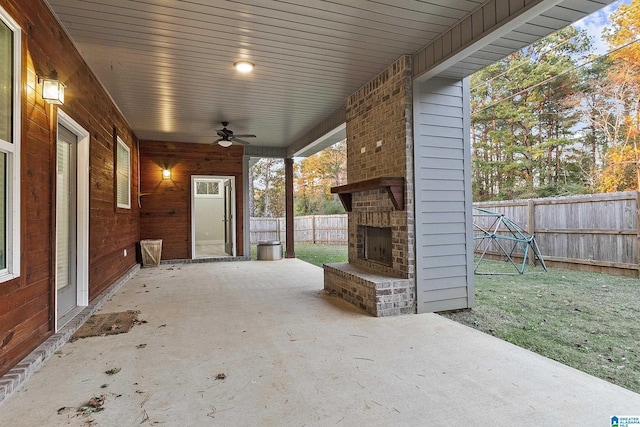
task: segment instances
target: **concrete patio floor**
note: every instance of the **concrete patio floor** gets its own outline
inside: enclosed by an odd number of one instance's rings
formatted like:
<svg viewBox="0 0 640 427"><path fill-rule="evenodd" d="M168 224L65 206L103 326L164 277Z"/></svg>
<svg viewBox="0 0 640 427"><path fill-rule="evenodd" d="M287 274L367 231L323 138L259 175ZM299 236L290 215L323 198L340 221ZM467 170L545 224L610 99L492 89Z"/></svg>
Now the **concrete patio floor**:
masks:
<svg viewBox="0 0 640 427"><path fill-rule="evenodd" d="M640 395L631 392L434 314L375 319L323 291L323 270L297 259L268 262L229 262L167 265L141 270L102 308L101 313L139 309L139 319L148 321L125 334L88 338L65 344L25 386L0 407L0 426L98 425L103 426L159 425L282 426L402 426L463 425L546 426L555 425L608 426L611 415L640 415ZM92 397L105 394L104 410L84 416L75 411ZM119 373L109 376L104 371L120 367Z"/></svg>

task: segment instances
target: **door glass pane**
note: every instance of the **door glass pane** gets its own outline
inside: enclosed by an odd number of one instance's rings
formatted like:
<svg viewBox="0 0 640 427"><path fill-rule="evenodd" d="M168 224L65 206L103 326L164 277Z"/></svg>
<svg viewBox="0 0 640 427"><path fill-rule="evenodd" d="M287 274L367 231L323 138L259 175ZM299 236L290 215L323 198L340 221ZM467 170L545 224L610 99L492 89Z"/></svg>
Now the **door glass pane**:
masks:
<svg viewBox="0 0 640 427"><path fill-rule="evenodd" d="M8 244L6 236L7 236L7 194L6 187L7 183L6 166L6 159L7 155L4 153L0 153L0 243L0 270L7 268L7 252Z"/></svg>
<svg viewBox="0 0 640 427"><path fill-rule="evenodd" d="M71 243L75 234L73 218L71 210L75 199L74 186L73 149L77 138L72 132L60 125L58 129L57 154L56 210L56 288L59 290L71 284L72 278L71 258L73 254Z"/></svg>
<svg viewBox="0 0 640 427"><path fill-rule="evenodd" d="M70 181L69 176L70 144L59 140L57 151L57 185L56 228L57 239L56 248L56 264L57 268L56 273L56 288L59 289L66 287L69 283L69 241L68 237L69 233L69 189Z"/></svg>
<svg viewBox="0 0 640 427"><path fill-rule="evenodd" d="M0 21L0 139L8 142L12 142L12 122L13 118L12 114L13 70L13 33L7 25Z"/></svg>

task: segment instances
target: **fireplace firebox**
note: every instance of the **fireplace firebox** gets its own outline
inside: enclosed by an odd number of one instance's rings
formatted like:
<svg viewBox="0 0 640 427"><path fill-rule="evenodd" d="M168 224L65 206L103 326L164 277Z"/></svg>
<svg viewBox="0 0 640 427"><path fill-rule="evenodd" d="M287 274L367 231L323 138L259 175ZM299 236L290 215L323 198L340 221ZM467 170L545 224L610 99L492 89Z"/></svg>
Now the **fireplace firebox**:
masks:
<svg viewBox="0 0 640 427"><path fill-rule="evenodd" d="M391 227L383 227L361 226L360 231L362 236L363 246L362 244L361 258L390 266L392 265L392 231Z"/></svg>

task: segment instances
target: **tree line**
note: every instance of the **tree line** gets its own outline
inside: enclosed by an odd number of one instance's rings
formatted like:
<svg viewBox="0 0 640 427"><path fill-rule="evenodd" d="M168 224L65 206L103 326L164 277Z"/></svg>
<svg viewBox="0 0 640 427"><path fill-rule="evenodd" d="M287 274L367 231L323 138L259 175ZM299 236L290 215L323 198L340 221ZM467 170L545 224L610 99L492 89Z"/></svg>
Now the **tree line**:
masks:
<svg viewBox="0 0 640 427"><path fill-rule="evenodd" d="M294 163L294 215L299 216L321 214L336 214L345 212L337 196L330 193L330 187L346 184L346 141L341 141L313 155L303 159L297 159ZM259 217L285 217L285 192L284 163L282 159L263 158L258 161L249 170L250 196L250 203L249 210L252 216Z"/></svg>
<svg viewBox="0 0 640 427"><path fill-rule="evenodd" d="M572 26L559 31L487 67L471 77L471 127L473 196L475 201L496 200L632 190L640 189L638 138L640 131L639 89L640 79L640 25L639 0L635 0L630 4L620 5L610 18L610 24L602 36L609 46L610 54L598 56L591 54L593 41L585 33Z"/></svg>

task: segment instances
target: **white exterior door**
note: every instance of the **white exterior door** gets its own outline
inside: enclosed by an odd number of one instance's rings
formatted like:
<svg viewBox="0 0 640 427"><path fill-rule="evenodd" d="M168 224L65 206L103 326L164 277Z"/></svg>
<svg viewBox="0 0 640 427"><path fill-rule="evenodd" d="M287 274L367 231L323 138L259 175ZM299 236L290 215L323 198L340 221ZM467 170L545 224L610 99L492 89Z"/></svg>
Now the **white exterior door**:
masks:
<svg viewBox="0 0 640 427"><path fill-rule="evenodd" d="M58 108L58 128L56 146L55 206L56 210L55 223L55 240L53 257L55 261L55 330L57 331L76 315L88 304L89 286L88 282L89 252L89 152L90 136L88 132Z"/></svg>

